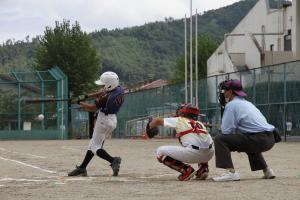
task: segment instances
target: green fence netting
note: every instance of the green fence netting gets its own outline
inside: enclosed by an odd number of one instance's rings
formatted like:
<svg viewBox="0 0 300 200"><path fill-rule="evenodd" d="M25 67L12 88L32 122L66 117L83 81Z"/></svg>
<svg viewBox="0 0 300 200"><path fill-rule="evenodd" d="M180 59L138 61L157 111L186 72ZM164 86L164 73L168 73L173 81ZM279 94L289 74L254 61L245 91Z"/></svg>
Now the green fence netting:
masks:
<svg viewBox="0 0 300 200"><path fill-rule="evenodd" d="M47 71L25 72L14 72L6 74L0 74L0 139L55 139L78 138L89 138L91 130L89 119L89 114L79 109L73 105L69 108L67 102L59 102L32 104L26 104L22 103L22 99L27 98L44 98L51 97L59 99L66 99L68 96L68 79L57 67ZM284 137L296 136L300 136L300 61L293 62L253 69L246 71L232 73L209 77L198 81L194 81L194 90L197 86L198 96L198 105L202 113L201 120L213 125L210 129L211 135L218 134L221 120L217 94L217 87L219 83L227 79L240 79L248 95L246 98L257 106L262 112L270 123L276 126ZM138 137L142 136L149 116L171 116L175 114L178 104L185 101L185 88L184 84L175 84L158 88L134 92L126 93L124 104L118 114L118 125L112 136L117 138L134 137ZM171 129L161 128L161 137L171 137L175 135ZM45 120L39 121L36 117L40 114L44 114ZM190 91L189 86L186 91Z"/></svg>
<svg viewBox="0 0 300 200"><path fill-rule="evenodd" d="M49 98L58 99L68 99L68 79L58 67L56 67L46 71L37 71L15 72L0 74L0 139L66 139L68 130L68 103L64 101L41 103L28 103L27 99L45 99ZM37 116L43 114L45 119L39 120Z"/></svg>
<svg viewBox="0 0 300 200"><path fill-rule="evenodd" d="M210 130L213 135L218 134L221 120L220 115L220 108L218 104L217 87L219 83L227 79L239 79L242 83L244 88L248 95L246 99L254 103L262 112L270 123L276 126L284 137L300 135L300 61L253 69L245 71L219 75L206 78L194 83L198 90L198 105L203 115L201 120L214 125ZM126 94L125 100L125 104L118 115L118 127L114 134L115 137L129 137L142 136L145 125L149 116L168 116L175 113L178 103L184 102L185 98L185 89L184 84L178 84L174 85L170 85L159 88L135 92ZM172 135L169 129L163 129L160 136L167 136ZM287 122L292 124L291 130L287 130Z"/></svg>

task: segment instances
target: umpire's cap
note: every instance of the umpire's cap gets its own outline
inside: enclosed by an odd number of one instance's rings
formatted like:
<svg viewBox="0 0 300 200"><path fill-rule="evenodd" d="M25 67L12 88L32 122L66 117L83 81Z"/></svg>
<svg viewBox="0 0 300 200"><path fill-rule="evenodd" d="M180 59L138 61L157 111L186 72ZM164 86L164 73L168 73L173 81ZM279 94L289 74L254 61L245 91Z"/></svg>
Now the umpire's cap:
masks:
<svg viewBox="0 0 300 200"><path fill-rule="evenodd" d="M248 95L243 91L243 89L242 85L240 81L236 79L232 80L230 80L226 81L224 85L226 90L232 90L237 96L244 97Z"/></svg>

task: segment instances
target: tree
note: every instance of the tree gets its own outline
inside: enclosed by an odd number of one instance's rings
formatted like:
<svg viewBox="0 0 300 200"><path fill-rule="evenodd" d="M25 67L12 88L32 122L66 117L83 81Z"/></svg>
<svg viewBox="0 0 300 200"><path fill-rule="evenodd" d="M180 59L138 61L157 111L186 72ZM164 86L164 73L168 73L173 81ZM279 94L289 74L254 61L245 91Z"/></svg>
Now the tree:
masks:
<svg viewBox="0 0 300 200"><path fill-rule="evenodd" d="M210 57L217 47L218 43L209 36L207 35L203 35L198 38L198 77L199 79L207 77L207 61L209 57ZM172 81L174 83L183 82L185 78L185 61L184 54L177 59L175 70L175 72ZM188 72L188 76L189 78L189 74L190 62L189 54L188 52L187 59ZM195 69L195 55L193 55L193 65L193 69ZM193 47L193 52L195 52L195 47Z"/></svg>
<svg viewBox="0 0 300 200"><path fill-rule="evenodd" d="M209 58L211 56L218 46L218 43L208 35L204 35L200 37L198 44L198 58L199 72L198 77L201 78L206 78L207 76L207 61Z"/></svg>
<svg viewBox="0 0 300 200"><path fill-rule="evenodd" d="M92 83L99 77L100 65L100 60L99 55L97 55L96 49L91 44L91 39L86 32L81 31L81 28L78 22L71 26L69 21L63 19L63 23L55 22L55 28L46 27L44 34L39 40L39 44L34 55L37 65L34 67L38 70L46 70L55 66L60 67L63 72L68 76L70 93L74 95L79 95L89 91L96 86Z"/></svg>
<svg viewBox="0 0 300 200"><path fill-rule="evenodd" d="M15 118L17 114L17 103L16 98L17 100L17 94L9 90L5 91L0 89L0 129L3 130L7 125L8 127L8 121L13 120L11 121L15 120Z"/></svg>

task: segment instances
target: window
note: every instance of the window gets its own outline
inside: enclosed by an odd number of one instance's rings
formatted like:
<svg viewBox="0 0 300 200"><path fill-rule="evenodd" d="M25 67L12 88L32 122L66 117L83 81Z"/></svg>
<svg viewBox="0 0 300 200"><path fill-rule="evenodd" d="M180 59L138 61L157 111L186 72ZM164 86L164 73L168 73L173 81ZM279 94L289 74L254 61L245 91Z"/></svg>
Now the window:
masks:
<svg viewBox="0 0 300 200"><path fill-rule="evenodd" d="M292 42L291 37L291 30L290 28L287 32L287 33L284 37L284 51L291 51L292 49L292 44L291 40Z"/></svg>

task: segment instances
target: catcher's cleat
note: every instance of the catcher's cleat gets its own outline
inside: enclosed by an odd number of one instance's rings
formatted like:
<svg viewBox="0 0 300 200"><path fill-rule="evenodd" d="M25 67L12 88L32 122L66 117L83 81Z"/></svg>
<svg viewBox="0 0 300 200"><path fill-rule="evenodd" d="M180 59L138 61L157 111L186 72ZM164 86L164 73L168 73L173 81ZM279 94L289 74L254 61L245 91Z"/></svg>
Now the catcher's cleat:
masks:
<svg viewBox="0 0 300 200"><path fill-rule="evenodd" d="M77 166L76 167L72 172L68 173L68 176L87 176L87 170L85 168L81 168Z"/></svg>
<svg viewBox="0 0 300 200"><path fill-rule="evenodd" d="M113 161L110 166L111 166L111 167L113 171L113 176L118 176L119 171L121 162L121 158L119 157L114 157Z"/></svg>
<svg viewBox="0 0 300 200"><path fill-rule="evenodd" d="M186 171L186 172L183 173L178 176L178 180L181 181L187 181L189 180L195 175L196 171L190 166L189 166Z"/></svg>
<svg viewBox="0 0 300 200"><path fill-rule="evenodd" d="M200 165L199 163L199 168L196 173L196 178L194 179L199 180L204 180L208 177L209 173L208 164L206 163L201 163Z"/></svg>

